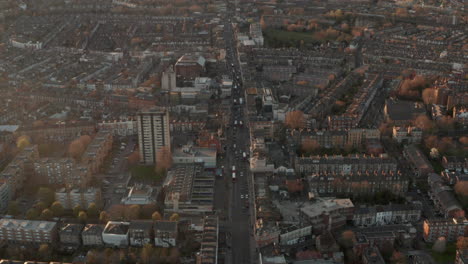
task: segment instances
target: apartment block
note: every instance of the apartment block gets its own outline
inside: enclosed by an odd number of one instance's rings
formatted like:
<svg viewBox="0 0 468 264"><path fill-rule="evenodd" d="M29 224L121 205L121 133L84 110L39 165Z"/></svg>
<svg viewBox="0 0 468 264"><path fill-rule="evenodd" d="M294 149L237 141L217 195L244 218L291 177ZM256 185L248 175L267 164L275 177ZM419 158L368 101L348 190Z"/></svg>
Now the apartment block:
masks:
<svg viewBox="0 0 468 264"><path fill-rule="evenodd" d="M157 159L157 154L163 147L170 149L171 145L169 119L169 114L167 110L162 108L156 108L151 110L138 113L137 117L138 139L141 162L145 164L155 164Z"/></svg>
<svg viewBox="0 0 468 264"><path fill-rule="evenodd" d="M18 219L4 219L0 219L0 240L5 241L12 243L38 244L45 243L56 243L58 238L57 233L57 225L55 222L45 221L22 220Z"/></svg>
<svg viewBox="0 0 468 264"><path fill-rule="evenodd" d="M154 241L156 246L163 247L171 247L176 246L177 234L178 233L177 222L171 221L156 221L153 228L154 230Z"/></svg>
<svg viewBox="0 0 468 264"><path fill-rule="evenodd" d="M334 230L339 228L345 225L347 220L352 220L354 209L354 205L350 199L321 198L319 198L307 204L300 208L300 215L313 226L313 233L317 234L321 234L323 230L329 229L330 230Z"/></svg>
<svg viewBox="0 0 468 264"><path fill-rule="evenodd" d="M83 165L87 166L91 173L95 173L98 172L104 162L104 160L112 149L113 139L112 133L106 130L100 130L96 135L88 146L86 150L81 158L81 161Z"/></svg>
<svg viewBox="0 0 468 264"><path fill-rule="evenodd" d="M440 237L445 237L448 242L452 242L456 241L459 236L466 236L468 233L468 220L465 218L453 218L447 219L428 219L424 220L423 225L423 237L425 241L430 242L434 242Z"/></svg>
<svg viewBox="0 0 468 264"><path fill-rule="evenodd" d="M79 189L75 189L67 190L66 188L62 188L55 192L55 200L61 203L65 209L71 209L78 205L83 208L87 208L91 203L95 203L98 206L102 204L102 198L100 189L95 188Z"/></svg>

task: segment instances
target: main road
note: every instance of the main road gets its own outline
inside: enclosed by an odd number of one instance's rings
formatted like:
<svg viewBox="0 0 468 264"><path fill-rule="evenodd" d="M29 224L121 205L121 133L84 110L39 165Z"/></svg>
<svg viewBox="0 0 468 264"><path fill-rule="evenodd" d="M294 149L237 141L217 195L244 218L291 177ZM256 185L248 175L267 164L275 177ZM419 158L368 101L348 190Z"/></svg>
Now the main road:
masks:
<svg viewBox="0 0 468 264"><path fill-rule="evenodd" d="M224 37L226 45L226 60L228 71L232 72L233 86L231 96L231 114L227 132L227 144L225 176L231 178L228 188L228 217L227 222L228 238L227 240L230 245L230 256L226 256L226 263L235 264L244 264L255 263L255 249L253 237L253 222L250 216L253 209L253 196L250 169L249 170L248 156L250 152L250 135L248 127L247 112L245 101L241 70L238 57L234 33L231 22L233 6L228 2L228 12L224 29Z"/></svg>

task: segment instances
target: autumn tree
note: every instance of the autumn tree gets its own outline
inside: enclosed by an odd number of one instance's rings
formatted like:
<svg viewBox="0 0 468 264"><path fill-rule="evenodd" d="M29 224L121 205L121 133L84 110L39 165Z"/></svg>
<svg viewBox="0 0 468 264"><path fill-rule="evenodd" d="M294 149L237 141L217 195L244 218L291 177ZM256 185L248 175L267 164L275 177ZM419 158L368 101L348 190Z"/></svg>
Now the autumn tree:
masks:
<svg viewBox="0 0 468 264"><path fill-rule="evenodd" d="M17 138L16 143L17 148L21 150L31 145L31 141L29 137L24 135Z"/></svg>
<svg viewBox="0 0 468 264"><path fill-rule="evenodd" d="M88 218L88 217L85 211L80 211L78 215L78 220L82 223L86 223L86 222Z"/></svg>
<svg viewBox="0 0 468 264"><path fill-rule="evenodd" d="M172 221L179 221L180 217L179 214L175 213L174 213L170 216L169 220Z"/></svg>
<svg viewBox="0 0 468 264"><path fill-rule="evenodd" d="M140 155L138 150L136 150L130 154L127 158L128 165L131 166L138 164L140 160Z"/></svg>
<svg viewBox="0 0 468 264"><path fill-rule="evenodd" d="M107 212L105 211L101 211L101 213L99 215L99 219L101 223L105 223L109 221L109 216Z"/></svg>
<svg viewBox="0 0 468 264"><path fill-rule="evenodd" d="M296 110L297 111L288 112L286 115L285 119L285 123L289 128L296 129L304 128L305 126L305 119L304 114L302 111Z"/></svg>
<svg viewBox="0 0 468 264"><path fill-rule="evenodd" d="M399 251L395 250L392 255L391 260L390 258L390 263L395 264L406 264L407 262L406 257Z"/></svg>
<svg viewBox="0 0 468 264"><path fill-rule="evenodd" d="M30 208L26 213L26 219L31 220L36 220L39 216L39 211L35 208Z"/></svg>
<svg viewBox="0 0 468 264"><path fill-rule="evenodd" d="M79 160L82 155L85 151L87 146L89 145L92 140L90 136L88 135L83 135L77 139L73 140L70 144L68 148L68 152L70 156L76 160Z"/></svg>
<svg viewBox="0 0 468 264"><path fill-rule="evenodd" d="M302 143L301 147L302 151L309 154L314 152L315 151L320 148L320 146L318 142L316 140L308 138L309 139L304 140Z"/></svg>
<svg viewBox="0 0 468 264"><path fill-rule="evenodd" d="M172 158L172 154L170 148L166 146L164 146L156 152L156 166L155 168L157 172L161 171L165 171L171 167L173 162Z"/></svg>
<svg viewBox="0 0 468 264"><path fill-rule="evenodd" d="M162 218L161 214L157 211L152 214L152 219L153 221L157 221L162 220Z"/></svg>
<svg viewBox="0 0 468 264"><path fill-rule="evenodd" d="M87 210L87 214L89 218L94 219L98 218L99 214L99 210L96 204L94 203L90 203Z"/></svg>
<svg viewBox="0 0 468 264"><path fill-rule="evenodd" d="M73 214L75 217L79 217L78 216L81 211L83 211L83 209L80 205L76 205L73 209Z"/></svg>
<svg viewBox="0 0 468 264"><path fill-rule="evenodd" d="M345 230L347 231L342 232L340 239L339 237L339 242L342 247L348 249L348 248L352 248L355 242L356 238L355 239L355 234L354 232L350 230Z"/></svg>
<svg viewBox="0 0 468 264"><path fill-rule="evenodd" d="M439 237L435 242L432 248L432 250L438 253L444 253L446 250L446 238L444 237Z"/></svg>
<svg viewBox="0 0 468 264"><path fill-rule="evenodd" d="M458 250L467 250L468 248L468 237L464 236L459 236L461 237L458 237L456 245Z"/></svg>
<svg viewBox="0 0 468 264"><path fill-rule="evenodd" d="M53 212L49 209L44 209L41 214L40 217L43 220L48 220L52 219L54 215L53 216Z"/></svg>
<svg viewBox="0 0 468 264"><path fill-rule="evenodd" d="M131 206L126 206L125 211L125 219L128 220L136 220L140 218L140 206L138 205L129 205Z"/></svg>
<svg viewBox="0 0 468 264"><path fill-rule="evenodd" d="M37 212L41 212L48 207L44 202L40 201L38 202L34 205L34 209L35 208L39 211Z"/></svg>
<svg viewBox="0 0 468 264"><path fill-rule="evenodd" d="M432 129L434 126L433 122L425 115L423 114L417 117L414 122L415 126L425 131Z"/></svg>
<svg viewBox="0 0 468 264"><path fill-rule="evenodd" d="M458 181L455 185L454 190L457 196L457 197L464 206L468 206L468 181Z"/></svg>
<svg viewBox="0 0 468 264"><path fill-rule="evenodd" d="M64 209L61 203L57 201L56 201L51 205L50 209L55 217L61 217L63 215L64 211Z"/></svg>
<svg viewBox="0 0 468 264"><path fill-rule="evenodd" d="M49 245L47 244L41 244L37 252L42 261L46 261L50 260L50 256L52 252L52 251Z"/></svg>
<svg viewBox="0 0 468 264"><path fill-rule="evenodd" d="M41 187L38 191L38 196L39 200L45 203L46 207L50 206L54 201L55 199L55 194L53 190L49 188L45 187Z"/></svg>
<svg viewBox="0 0 468 264"><path fill-rule="evenodd" d="M427 88L423 90L422 95L423 102L426 104L435 104L436 102L436 89L434 88Z"/></svg>

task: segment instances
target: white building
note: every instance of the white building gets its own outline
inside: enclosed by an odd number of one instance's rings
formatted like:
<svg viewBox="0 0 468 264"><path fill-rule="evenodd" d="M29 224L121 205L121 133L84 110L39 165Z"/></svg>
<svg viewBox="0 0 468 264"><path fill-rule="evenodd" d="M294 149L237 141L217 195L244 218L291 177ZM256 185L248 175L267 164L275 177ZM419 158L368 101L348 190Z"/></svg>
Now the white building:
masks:
<svg viewBox="0 0 468 264"><path fill-rule="evenodd" d="M91 203L94 203L99 206L102 202L101 197L101 192L98 188L91 188L93 187L85 189L76 189L68 190L64 188L59 189L55 194L55 200L61 203L65 209L71 209L78 205L84 208L88 208Z"/></svg>
<svg viewBox="0 0 468 264"><path fill-rule="evenodd" d="M170 150L171 144L169 114L167 110L163 108L155 108L151 110L138 113L137 125L138 129L138 137L140 156L141 162L149 165L156 164L157 157L157 153L164 147Z"/></svg>
<svg viewBox="0 0 468 264"><path fill-rule="evenodd" d="M102 234L102 238L104 243L110 246L119 247L127 247L129 244L129 230L130 224L129 222L125 222L109 221L105 227L104 230Z"/></svg>
<svg viewBox="0 0 468 264"><path fill-rule="evenodd" d="M176 87L176 74L174 70L172 65L162 73L161 82L161 89L167 91L171 91L175 89Z"/></svg>

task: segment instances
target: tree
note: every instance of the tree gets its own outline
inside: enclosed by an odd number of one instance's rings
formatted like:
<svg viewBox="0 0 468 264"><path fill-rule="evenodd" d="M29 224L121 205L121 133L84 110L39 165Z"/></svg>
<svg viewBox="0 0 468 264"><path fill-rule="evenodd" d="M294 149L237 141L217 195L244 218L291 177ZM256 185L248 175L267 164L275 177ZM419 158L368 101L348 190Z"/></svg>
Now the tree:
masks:
<svg viewBox="0 0 468 264"><path fill-rule="evenodd" d="M285 123L287 126L293 129L297 129L304 128L305 126L305 122L304 113L301 111L296 110L296 111L289 112L286 114Z"/></svg>
<svg viewBox="0 0 468 264"><path fill-rule="evenodd" d="M38 254L43 261L48 261L50 259L51 251L51 250L48 244L41 244L38 250Z"/></svg>
<svg viewBox="0 0 468 264"><path fill-rule="evenodd" d="M463 236L459 236L461 237L458 237L456 245L457 245L457 249L460 250L464 250L468 249L468 237Z"/></svg>
<svg viewBox="0 0 468 264"><path fill-rule="evenodd" d="M63 216L64 210L64 209L60 202L56 201L51 205L51 207L50 208L53 213L53 214L55 217L59 217Z"/></svg>
<svg viewBox="0 0 468 264"><path fill-rule="evenodd" d="M140 151L136 150L130 154L127 158L128 165L131 166L138 164L139 160L140 162L140 157L139 152Z"/></svg>
<svg viewBox="0 0 468 264"><path fill-rule="evenodd" d="M73 215L76 217L78 217L80 212L84 210L83 209L80 205L76 205L73 209Z"/></svg>
<svg viewBox="0 0 468 264"><path fill-rule="evenodd" d="M82 155L86 149L86 148L90 143L92 140L90 136L88 135L83 135L77 139L73 140L70 144L68 148L69 155L76 160L79 160Z"/></svg>
<svg viewBox="0 0 468 264"><path fill-rule="evenodd" d="M148 264L151 263L152 256L153 256L155 252L155 248L150 244L145 244L141 252L141 257L142 261L144 264Z"/></svg>
<svg viewBox="0 0 468 264"><path fill-rule="evenodd" d="M444 253L446 250L446 238L444 237L439 237L435 242L432 248L433 251L440 253Z"/></svg>
<svg viewBox="0 0 468 264"><path fill-rule="evenodd" d="M31 139L27 136L24 135L17 138L16 143L17 148L21 150L31 145L30 140Z"/></svg>
<svg viewBox="0 0 468 264"><path fill-rule="evenodd" d="M179 221L180 217L177 213L173 213L170 217L169 220L172 221Z"/></svg>
<svg viewBox="0 0 468 264"><path fill-rule="evenodd" d="M53 190L49 188L45 187L41 187L38 191L38 197L40 201L45 202L43 203L48 207L53 203L55 199L55 195Z"/></svg>
<svg viewBox="0 0 468 264"><path fill-rule="evenodd" d="M152 203L150 204L142 205L141 208L140 217L143 219L151 219L153 212L157 211L158 208L156 204Z"/></svg>
<svg viewBox="0 0 468 264"><path fill-rule="evenodd" d="M459 181L455 184L454 188L455 194L456 192L457 197L464 206L468 206L468 181Z"/></svg>
<svg viewBox="0 0 468 264"><path fill-rule="evenodd" d="M127 206L125 209L125 219L128 220L136 220L140 218L140 206L138 205L130 205L132 206Z"/></svg>
<svg viewBox="0 0 468 264"><path fill-rule="evenodd" d="M425 131L432 129L434 125L432 121L424 114L420 115L415 119L415 126Z"/></svg>
<svg viewBox="0 0 468 264"><path fill-rule="evenodd" d="M99 220L103 223L107 223L105 222L109 221L109 216L107 212L105 211L101 211L100 215L99 216Z"/></svg>
<svg viewBox="0 0 468 264"><path fill-rule="evenodd" d="M173 159L172 161L172 156L170 148L166 146L163 146L156 154L156 170L161 170L165 171L171 167L172 165Z"/></svg>
<svg viewBox="0 0 468 264"><path fill-rule="evenodd" d="M395 264L405 264L407 263L406 258L402 253L396 250L393 253L391 258L390 263Z"/></svg>
<svg viewBox="0 0 468 264"><path fill-rule="evenodd" d="M49 209L47 208L43 210L40 216L41 219L44 220L48 220L52 219L54 215L52 211Z"/></svg>
<svg viewBox="0 0 468 264"><path fill-rule="evenodd" d="M99 211L96 204L94 203L90 203L87 210L87 213L89 217L90 218L94 219L98 218L99 215Z"/></svg>
<svg viewBox="0 0 468 264"><path fill-rule="evenodd" d="M339 244L345 249L352 248L355 242L355 236L354 232L350 230L345 230L347 231L342 232L341 236L339 240Z"/></svg>
<svg viewBox="0 0 468 264"><path fill-rule="evenodd" d="M152 214L152 219L153 221L157 221L162 220L162 218L161 214L157 211Z"/></svg>
<svg viewBox="0 0 468 264"><path fill-rule="evenodd" d="M36 220L39 216L39 211L37 209L33 208L29 209L26 213L26 219L31 220Z"/></svg>
<svg viewBox="0 0 468 264"><path fill-rule="evenodd" d="M437 97L436 96L436 89L432 88L427 88L425 89L424 89L422 94L422 98L425 104L435 104L436 102Z"/></svg>
<svg viewBox="0 0 468 264"><path fill-rule="evenodd" d="M40 212L41 212L48 207L46 205L44 202L40 201L34 205L35 208Z"/></svg>
<svg viewBox="0 0 468 264"><path fill-rule="evenodd" d="M86 222L88 218L88 217L85 211L80 211L78 215L78 218L81 223L86 223Z"/></svg>
<svg viewBox="0 0 468 264"><path fill-rule="evenodd" d="M18 205L18 202L16 201L10 201L8 205L8 215L16 216L20 213Z"/></svg>
<svg viewBox="0 0 468 264"><path fill-rule="evenodd" d="M320 145L319 144L316 140L311 139L307 139L302 142L302 146L301 147L304 152L308 153L312 153L318 149L319 149Z"/></svg>

